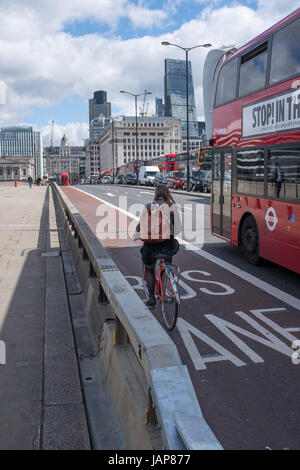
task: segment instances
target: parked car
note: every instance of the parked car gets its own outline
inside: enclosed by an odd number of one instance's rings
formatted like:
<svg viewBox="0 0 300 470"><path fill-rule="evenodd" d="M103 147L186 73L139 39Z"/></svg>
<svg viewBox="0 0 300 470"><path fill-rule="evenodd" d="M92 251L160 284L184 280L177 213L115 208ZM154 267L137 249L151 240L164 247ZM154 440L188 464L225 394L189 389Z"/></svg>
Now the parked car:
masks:
<svg viewBox="0 0 300 470"><path fill-rule="evenodd" d="M185 172L171 171L168 176L166 183L169 188L178 189L182 189L183 185L183 179L185 175Z"/></svg>
<svg viewBox="0 0 300 470"><path fill-rule="evenodd" d="M136 173L129 173L125 175L124 176L125 183L129 185L130 184L135 185L137 182L137 177Z"/></svg>
<svg viewBox="0 0 300 470"><path fill-rule="evenodd" d="M195 179L199 177L200 173L200 170L198 169L192 169L190 172L190 182L189 180L190 191L193 187ZM185 190L187 190L187 173L186 171L183 180L183 185L182 189Z"/></svg>
<svg viewBox="0 0 300 470"><path fill-rule="evenodd" d="M207 193L211 192L211 171L201 171L198 177L194 179L194 180L192 188L193 191L198 191Z"/></svg>
<svg viewBox="0 0 300 470"><path fill-rule="evenodd" d="M211 177L212 175L211 170L205 172L205 176L203 180L203 192L206 193L211 193L211 189L212 185Z"/></svg>
<svg viewBox="0 0 300 470"><path fill-rule="evenodd" d="M119 174L117 175L115 180L116 184L122 184L123 182L123 175Z"/></svg>
<svg viewBox="0 0 300 470"><path fill-rule="evenodd" d="M110 176L107 175L103 176L102 180L102 184L111 184L112 182L112 177Z"/></svg>
<svg viewBox="0 0 300 470"><path fill-rule="evenodd" d="M160 184L166 184L167 179L168 177L168 173L162 173L158 172L155 176L154 182L154 186L156 187Z"/></svg>
<svg viewBox="0 0 300 470"><path fill-rule="evenodd" d="M141 166L139 173L139 178L138 182L142 185L153 186L154 184L155 175L159 172L159 167L157 166Z"/></svg>

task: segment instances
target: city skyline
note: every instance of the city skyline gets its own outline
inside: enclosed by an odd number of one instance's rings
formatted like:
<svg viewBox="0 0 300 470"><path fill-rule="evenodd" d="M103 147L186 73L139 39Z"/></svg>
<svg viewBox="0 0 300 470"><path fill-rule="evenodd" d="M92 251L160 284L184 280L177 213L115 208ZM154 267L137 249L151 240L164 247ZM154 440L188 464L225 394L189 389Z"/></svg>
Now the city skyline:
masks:
<svg viewBox="0 0 300 470"><path fill-rule="evenodd" d="M45 145L50 144L51 120L55 120L54 140L56 144L65 133L74 145L79 145L88 137L89 115L87 103L95 90L106 90L112 105L112 115L124 114L128 116L135 115L131 98L119 94L120 89L127 89L137 93L147 89L153 93L149 101L149 116L155 113L155 97L163 96L164 58L184 59L182 51L167 50L159 44L164 40L190 46L210 41L215 49L222 46L240 45L295 9L296 5L290 0L284 3L275 0L270 11L267 0L226 2L217 0L213 2L178 0L174 2L121 0L116 7L110 0L98 2L93 0L82 3L76 0L62 2L46 0L42 4L34 0L27 7L19 0L6 0L6 6L0 20L0 39L4 48L0 68L0 79L6 83L7 89L6 105L0 104L0 126L19 125L31 125L42 134ZM203 120L202 70L207 51L201 50L193 51L190 58L192 64L198 120ZM230 22L238 25L228 36L228 28L221 27Z"/></svg>

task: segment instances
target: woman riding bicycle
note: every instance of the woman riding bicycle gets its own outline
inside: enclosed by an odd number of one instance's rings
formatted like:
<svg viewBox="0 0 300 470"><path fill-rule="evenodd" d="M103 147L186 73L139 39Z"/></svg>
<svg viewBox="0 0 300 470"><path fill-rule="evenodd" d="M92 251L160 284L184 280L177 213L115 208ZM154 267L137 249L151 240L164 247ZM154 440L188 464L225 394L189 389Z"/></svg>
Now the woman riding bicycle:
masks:
<svg viewBox="0 0 300 470"><path fill-rule="evenodd" d="M150 307L154 307L156 303L155 294L155 275L156 255L165 255L165 261L172 264L172 258L179 250L179 244L175 237L180 231L181 222L175 202L166 185L160 184L157 188L154 197L153 203L145 205L148 212L155 209L160 206L163 213L163 216L169 227L167 238L157 242L149 241L144 240L144 244L141 250L142 260L145 267L145 277L149 293L149 299L146 305ZM133 238L136 240L140 238L143 239L142 233L144 228L140 225L144 223L143 215L142 215Z"/></svg>

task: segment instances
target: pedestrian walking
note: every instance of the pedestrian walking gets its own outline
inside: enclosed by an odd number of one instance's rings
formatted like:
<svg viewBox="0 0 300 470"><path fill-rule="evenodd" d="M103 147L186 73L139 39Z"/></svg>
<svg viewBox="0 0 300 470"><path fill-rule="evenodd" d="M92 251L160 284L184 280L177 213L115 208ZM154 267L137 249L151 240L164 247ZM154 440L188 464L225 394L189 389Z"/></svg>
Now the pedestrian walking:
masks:
<svg viewBox="0 0 300 470"><path fill-rule="evenodd" d="M30 189L32 188L33 180L31 176L28 177L28 182Z"/></svg>

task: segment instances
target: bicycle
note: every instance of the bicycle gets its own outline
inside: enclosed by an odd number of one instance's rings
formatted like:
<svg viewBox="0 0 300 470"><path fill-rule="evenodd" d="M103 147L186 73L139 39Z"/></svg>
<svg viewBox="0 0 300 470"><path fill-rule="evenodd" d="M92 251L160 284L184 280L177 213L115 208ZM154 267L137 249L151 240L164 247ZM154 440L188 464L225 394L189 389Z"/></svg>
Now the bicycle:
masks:
<svg viewBox="0 0 300 470"><path fill-rule="evenodd" d="M156 298L161 302L162 315L166 328L171 331L175 328L179 310L179 306L181 302L177 286L179 278L179 270L177 266L167 263L165 255L158 255L154 258L159 262L155 269L155 284ZM147 302L149 299L149 294L145 276L145 267L143 267L143 277L142 275L144 292L146 297Z"/></svg>

